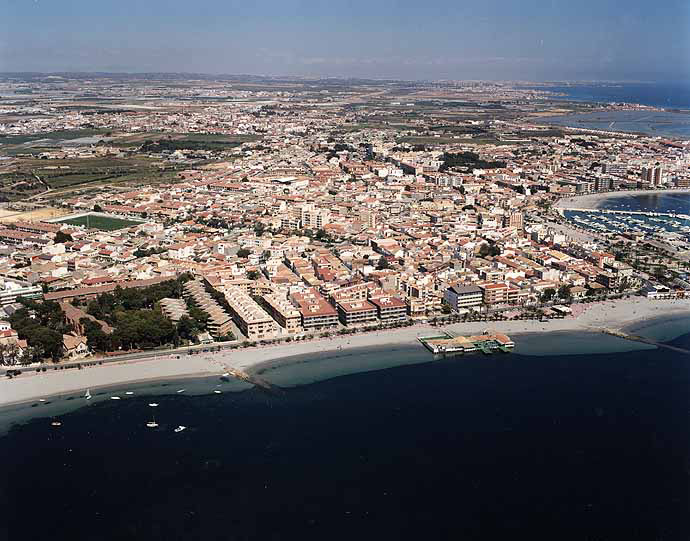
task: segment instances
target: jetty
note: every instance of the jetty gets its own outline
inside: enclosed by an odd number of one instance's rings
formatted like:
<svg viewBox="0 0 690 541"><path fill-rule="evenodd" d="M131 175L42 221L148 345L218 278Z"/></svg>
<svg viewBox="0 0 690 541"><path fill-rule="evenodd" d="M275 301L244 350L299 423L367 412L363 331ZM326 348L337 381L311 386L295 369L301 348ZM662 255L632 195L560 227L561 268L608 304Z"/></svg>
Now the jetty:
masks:
<svg viewBox="0 0 690 541"><path fill-rule="evenodd" d="M279 394L282 389L273 385L272 384L256 375L252 375L242 370L235 368L228 368L228 372L231 376L251 384L265 391L275 394Z"/></svg>
<svg viewBox="0 0 690 541"><path fill-rule="evenodd" d="M515 344L507 335L499 333L491 333L487 332L481 335L465 336L454 336L445 332L439 335L418 337L419 342L423 344L426 348L434 354L459 354L470 353L479 351L487 355L497 351L507 353L511 351Z"/></svg>
<svg viewBox="0 0 690 541"><path fill-rule="evenodd" d="M629 334L619 330L607 328L600 328L599 331L605 334L628 340L647 344L677 352L690 355L690 350L674 346L660 342L638 335Z"/></svg>

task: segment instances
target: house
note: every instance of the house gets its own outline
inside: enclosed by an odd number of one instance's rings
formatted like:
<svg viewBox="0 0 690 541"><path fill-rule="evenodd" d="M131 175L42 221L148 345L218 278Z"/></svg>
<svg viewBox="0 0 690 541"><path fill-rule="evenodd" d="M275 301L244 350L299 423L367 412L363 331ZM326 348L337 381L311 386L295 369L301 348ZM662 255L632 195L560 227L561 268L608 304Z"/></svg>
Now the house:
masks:
<svg viewBox="0 0 690 541"><path fill-rule="evenodd" d="M86 337L69 334L65 334L63 337L63 355L71 359L80 358L89 354L89 350Z"/></svg>

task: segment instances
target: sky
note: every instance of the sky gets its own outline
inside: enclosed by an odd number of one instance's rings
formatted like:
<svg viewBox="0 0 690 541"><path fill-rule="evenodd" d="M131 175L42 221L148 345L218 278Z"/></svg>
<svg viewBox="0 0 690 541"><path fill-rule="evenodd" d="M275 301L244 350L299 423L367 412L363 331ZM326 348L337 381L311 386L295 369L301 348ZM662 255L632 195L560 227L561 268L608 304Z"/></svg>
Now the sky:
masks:
<svg viewBox="0 0 690 541"><path fill-rule="evenodd" d="M55 71L160 72L383 78L418 80L531 80L690 81L690 0L549 0L323 0L116 0L0 0L0 72Z"/></svg>

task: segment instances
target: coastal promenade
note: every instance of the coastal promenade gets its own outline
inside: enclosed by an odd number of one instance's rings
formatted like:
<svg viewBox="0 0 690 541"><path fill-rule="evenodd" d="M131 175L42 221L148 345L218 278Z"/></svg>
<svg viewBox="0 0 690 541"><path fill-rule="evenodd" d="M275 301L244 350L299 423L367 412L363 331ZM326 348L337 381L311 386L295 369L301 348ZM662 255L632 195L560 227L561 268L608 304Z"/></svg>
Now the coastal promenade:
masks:
<svg viewBox="0 0 690 541"><path fill-rule="evenodd" d="M417 338L439 330L427 325L417 325L412 327L282 344L203 353L198 355L171 354L159 355L154 359L121 360L80 370L51 371L43 373L28 372L12 379L0 378L0 406L27 402L38 398L77 392L83 393L85 389L180 378L219 376L225 373L245 374L253 378L261 364L275 362L290 357L316 355L329 352L344 356L350 348L392 347L421 347ZM632 325L651 321L655 318L690 318L690 300L650 300L634 296L634 298L580 305L577 316L543 322L531 320L456 323L443 328L454 334L480 334L487 330L503 333L518 338L523 334L543 334L572 331L589 332L611 329L622 331ZM520 343L517 339L516 353L520 353ZM554 342L553 348L556 352L559 346Z"/></svg>

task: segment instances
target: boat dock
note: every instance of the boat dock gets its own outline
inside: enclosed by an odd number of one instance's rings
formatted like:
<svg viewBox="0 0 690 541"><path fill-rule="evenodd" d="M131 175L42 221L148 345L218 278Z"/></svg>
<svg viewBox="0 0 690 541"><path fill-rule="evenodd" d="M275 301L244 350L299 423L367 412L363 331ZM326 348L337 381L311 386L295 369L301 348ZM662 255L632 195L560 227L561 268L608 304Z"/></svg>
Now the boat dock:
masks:
<svg viewBox="0 0 690 541"><path fill-rule="evenodd" d="M511 351L515 344L508 336L500 333L485 333L481 335L467 336L454 336L446 332L440 335L418 337L418 340L430 351L435 354L459 354L470 353L479 351L487 355L497 351L507 353Z"/></svg>

